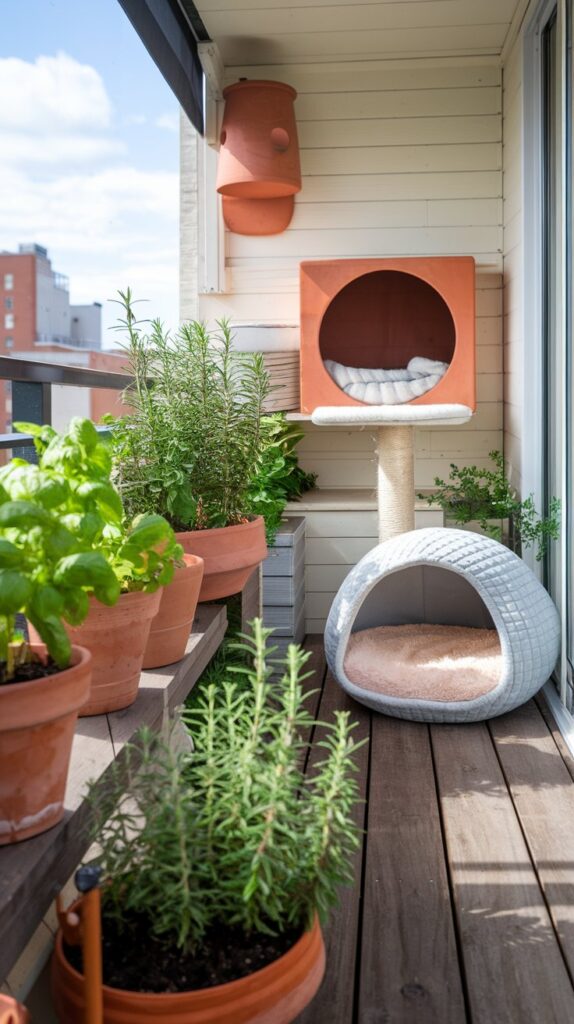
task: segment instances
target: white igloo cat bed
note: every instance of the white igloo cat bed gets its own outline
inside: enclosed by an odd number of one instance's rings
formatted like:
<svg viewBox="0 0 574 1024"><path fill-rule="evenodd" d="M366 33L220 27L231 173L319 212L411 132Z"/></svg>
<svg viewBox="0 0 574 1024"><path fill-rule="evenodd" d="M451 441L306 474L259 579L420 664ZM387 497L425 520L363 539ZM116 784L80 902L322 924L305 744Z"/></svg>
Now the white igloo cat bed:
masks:
<svg viewBox="0 0 574 1024"><path fill-rule="evenodd" d="M353 698L376 710L395 717L428 722L470 722L497 716L515 708L533 696L548 679L559 652L560 632L558 614L550 597L524 562L500 543L480 535L460 530L434 528L408 532L379 544L360 561L345 579L331 608L325 631L325 646L328 664L336 679Z"/></svg>

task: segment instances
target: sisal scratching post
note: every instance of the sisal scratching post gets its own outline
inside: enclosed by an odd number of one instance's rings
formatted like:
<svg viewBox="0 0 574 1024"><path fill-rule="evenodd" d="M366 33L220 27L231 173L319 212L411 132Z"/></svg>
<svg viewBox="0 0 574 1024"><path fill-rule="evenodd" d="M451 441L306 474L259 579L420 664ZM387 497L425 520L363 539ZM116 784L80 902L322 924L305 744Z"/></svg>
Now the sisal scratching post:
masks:
<svg viewBox="0 0 574 1024"><path fill-rule="evenodd" d="M377 477L379 542L383 542L393 537L414 529L414 427L405 425L388 425L380 427L377 431L377 452L378 460Z"/></svg>

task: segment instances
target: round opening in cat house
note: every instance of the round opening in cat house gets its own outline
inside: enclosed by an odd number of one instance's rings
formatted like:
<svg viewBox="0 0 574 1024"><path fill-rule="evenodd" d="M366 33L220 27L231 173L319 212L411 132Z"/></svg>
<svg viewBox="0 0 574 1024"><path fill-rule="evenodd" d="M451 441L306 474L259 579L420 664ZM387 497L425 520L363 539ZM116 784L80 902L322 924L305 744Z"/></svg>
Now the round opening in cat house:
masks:
<svg viewBox="0 0 574 1024"><path fill-rule="evenodd" d="M401 404L412 401L433 389L445 375L454 356L456 341L455 324L447 303L434 287L413 274L394 270L377 270L358 277L345 286L333 297L322 318L319 334L319 351L325 367L334 382L348 397L366 404Z"/></svg>
<svg viewBox="0 0 574 1024"><path fill-rule="evenodd" d="M345 674L350 681L363 689L395 698L442 701L464 701L473 700L495 689L501 680L503 667L500 637L487 606L472 584L457 572L433 565L419 564L392 572L381 579L365 597L355 617L344 656Z"/></svg>

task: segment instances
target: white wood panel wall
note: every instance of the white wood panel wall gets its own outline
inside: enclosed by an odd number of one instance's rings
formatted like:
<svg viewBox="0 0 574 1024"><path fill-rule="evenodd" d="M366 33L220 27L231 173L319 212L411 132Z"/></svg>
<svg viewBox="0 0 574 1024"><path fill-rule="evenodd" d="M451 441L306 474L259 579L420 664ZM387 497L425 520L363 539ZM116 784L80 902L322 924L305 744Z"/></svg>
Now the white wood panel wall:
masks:
<svg viewBox="0 0 574 1024"><path fill-rule="evenodd" d="M523 366L523 254L522 222L523 174L522 140L523 106L523 38L519 35L505 64L503 72L503 183L504 205L504 348L504 448L510 477L515 486L520 488L521 476L521 453Z"/></svg>
<svg viewBox="0 0 574 1024"><path fill-rule="evenodd" d="M416 488L432 487L435 475L447 475L450 463L487 465L489 450L502 448L503 411L502 318L502 102L501 71L493 62L459 61L362 62L234 68L230 81L249 76L287 81L299 91L296 109L300 135L303 182L289 230L277 236L255 238L226 234L227 294L200 295L200 317L209 321L226 316L236 323L299 324L298 270L301 259L404 255L474 255L477 267L478 412L469 425L458 429L417 431ZM300 450L303 467L318 473L319 488L371 489L375 482L374 447L369 433L320 430L309 426ZM309 537L308 572L308 629L322 628L325 608L342 570L322 561L320 574L312 569L322 537ZM343 543L346 557L360 557L368 540L359 534L355 513L347 523L340 511L336 514L339 543ZM312 529L328 527L317 520Z"/></svg>

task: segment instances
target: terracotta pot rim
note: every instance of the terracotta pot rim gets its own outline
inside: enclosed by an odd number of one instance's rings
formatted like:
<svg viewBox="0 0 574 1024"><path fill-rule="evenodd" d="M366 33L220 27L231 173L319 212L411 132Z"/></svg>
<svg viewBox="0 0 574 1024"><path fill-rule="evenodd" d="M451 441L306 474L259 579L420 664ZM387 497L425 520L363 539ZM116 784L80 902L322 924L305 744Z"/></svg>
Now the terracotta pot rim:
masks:
<svg viewBox="0 0 574 1024"><path fill-rule="evenodd" d="M62 676L79 667L85 667L91 659L92 655L88 648L78 644L72 644L70 665L48 676L43 676L24 682L0 685L0 701L3 694L9 695L31 693L37 688L43 688L45 692L46 683L60 681ZM43 649L47 651L46 644L42 643L32 643L28 646L33 650Z"/></svg>
<svg viewBox="0 0 574 1024"><path fill-rule="evenodd" d="M273 80L261 79L246 79L230 84L223 89L223 97L226 99L231 93L244 90L263 86L267 88L274 88L286 92L295 99L297 96L297 91L291 86L286 83Z"/></svg>
<svg viewBox="0 0 574 1024"><path fill-rule="evenodd" d="M190 553L185 553L181 556L181 560L185 563L182 565L175 565L174 577L167 586L169 587L172 582L174 582L176 572L182 574L188 571L196 572L204 567L204 560L202 556L197 555Z"/></svg>
<svg viewBox="0 0 574 1024"><path fill-rule="evenodd" d="M223 532L233 531L238 532L245 531L249 529L258 528L259 524L263 522L263 516L255 516L244 523L234 524L221 527L214 527L202 530L182 530L176 532L176 538L180 536L195 535L203 537L207 537L211 535L217 535Z"/></svg>
<svg viewBox="0 0 574 1024"><path fill-rule="evenodd" d="M180 1001L184 1002L188 1000L190 995L213 994L215 999L219 993L228 993L231 997L243 988L245 983L253 978L265 980L278 966L288 958L296 960L305 947L312 942L316 935L321 930L318 916L316 912L310 929L304 931L301 935L285 953L265 966L238 979L215 986L210 986L200 989L191 989L181 992L151 993L128 989L116 988L103 984L102 989L103 993L122 993L158 1003L165 999L169 999L176 1003ZM84 976L71 965L64 952L63 945L63 932L59 930L56 937L54 950L56 957L63 962L64 966L78 981L83 982ZM72 912L81 902L81 898L73 902L69 908Z"/></svg>

